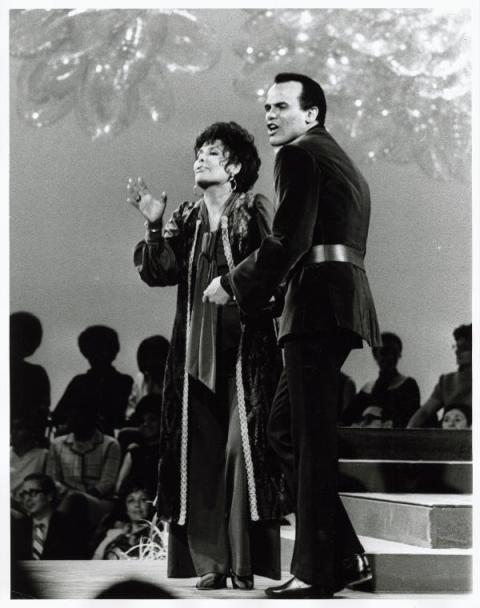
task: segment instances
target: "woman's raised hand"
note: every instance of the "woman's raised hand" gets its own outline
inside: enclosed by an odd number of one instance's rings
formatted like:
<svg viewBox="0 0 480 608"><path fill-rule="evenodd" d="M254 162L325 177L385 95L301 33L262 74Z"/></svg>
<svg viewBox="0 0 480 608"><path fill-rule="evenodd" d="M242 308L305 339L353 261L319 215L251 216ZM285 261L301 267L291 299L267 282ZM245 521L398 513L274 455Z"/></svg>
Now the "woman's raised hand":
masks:
<svg viewBox="0 0 480 608"><path fill-rule="evenodd" d="M165 192L162 192L160 201L152 197L142 177L138 177L136 178L128 178L127 185L128 196L127 197L127 202L139 210L148 222L152 223L159 222L162 218L164 213L167 200L167 196Z"/></svg>

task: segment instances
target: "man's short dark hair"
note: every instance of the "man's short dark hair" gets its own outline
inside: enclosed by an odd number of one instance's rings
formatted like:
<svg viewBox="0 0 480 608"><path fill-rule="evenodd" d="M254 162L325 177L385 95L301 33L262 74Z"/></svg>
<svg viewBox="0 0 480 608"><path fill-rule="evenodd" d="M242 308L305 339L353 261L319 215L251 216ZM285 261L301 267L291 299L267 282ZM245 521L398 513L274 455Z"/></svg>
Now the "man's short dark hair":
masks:
<svg viewBox="0 0 480 608"><path fill-rule="evenodd" d="M51 494L54 498L56 500L58 496L58 491L55 483L53 479L48 475L40 473L31 473L24 478L23 482L32 481L37 481L42 491L47 494Z"/></svg>
<svg viewBox="0 0 480 608"><path fill-rule="evenodd" d="M195 154L205 144L210 144L219 139L223 144L228 155L228 164L241 164L241 168L239 172L235 177L238 192L246 192L251 189L258 177L258 172L261 162L254 141L254 137L247 131L235 122L232 121L228 122L218 122L211 125L202 132L197 138L194 147Z"/></svg>
<svg viewBox="0 0 480 608"><path fill-rule="evenodd" d="M302 110L306 110L312 107L318 107L318 113L317 120L320 125L324 125L327 107L324 91L318 82L303 74L283 72L276 75L274 79L275 84L294 81L295 82L299 82L302 86L302 92L299 97L300 106Z"/></svg>
<svg viewBox="0 0 480 608"><path fill-rule="evenodd" d="M455 341L457 341L460 339L465 339L472 346L472 324L467 325L461 325L454 329L453 334Z"/></svg>

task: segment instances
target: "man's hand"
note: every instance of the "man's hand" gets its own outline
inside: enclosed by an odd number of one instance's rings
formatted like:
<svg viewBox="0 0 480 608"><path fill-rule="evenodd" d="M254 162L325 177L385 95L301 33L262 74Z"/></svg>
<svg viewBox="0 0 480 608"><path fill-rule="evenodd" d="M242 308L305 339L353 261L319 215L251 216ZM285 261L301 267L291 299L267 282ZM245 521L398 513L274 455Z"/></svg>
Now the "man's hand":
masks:
<svg viewBox="0 0 480 608"><path fill-rule="evenodd" d="M231 297L223 288L220 281L220 277L215 277L209 285L205 290L203 294L202 301L205 302L209 301L210 302L222 306L226 304L230 301Z"/></svg>

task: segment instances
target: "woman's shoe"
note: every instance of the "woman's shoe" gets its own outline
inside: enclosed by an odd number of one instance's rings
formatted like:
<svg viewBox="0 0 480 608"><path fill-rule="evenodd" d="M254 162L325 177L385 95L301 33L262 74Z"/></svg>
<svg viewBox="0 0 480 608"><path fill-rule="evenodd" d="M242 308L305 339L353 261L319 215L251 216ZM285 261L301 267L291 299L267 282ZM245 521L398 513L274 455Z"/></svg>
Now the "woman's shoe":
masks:
<svg viewBox="0 0 480 608"><path fill-rule="evenodd" d="M202 590L222 589L227 587L226 580L226 575L218 573L208 573L203 575L196 584L196 588Z"/></svg>
<svg viewBox="0 0 480 608"><path fill-rule="evenodd" d="M237 575L233 572L231 573L232 587L235 589L249 590L253 589L254 585L254 579L253 575L241 576Z"/></svg>

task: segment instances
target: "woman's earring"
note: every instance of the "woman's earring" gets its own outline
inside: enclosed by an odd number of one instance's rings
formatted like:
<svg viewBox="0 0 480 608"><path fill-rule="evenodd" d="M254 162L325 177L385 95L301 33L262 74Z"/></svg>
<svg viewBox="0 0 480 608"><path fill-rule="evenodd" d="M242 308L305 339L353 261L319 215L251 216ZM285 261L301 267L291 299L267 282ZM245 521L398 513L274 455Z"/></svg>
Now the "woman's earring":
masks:
<svg viewBox="0 0 480 608"><path fill-rule="evenodd" d="M237 183L235 178L233 174L232 173L229 177L229 180L228 180L231 186L232 191L235 191L237 188Z"/></svg>

